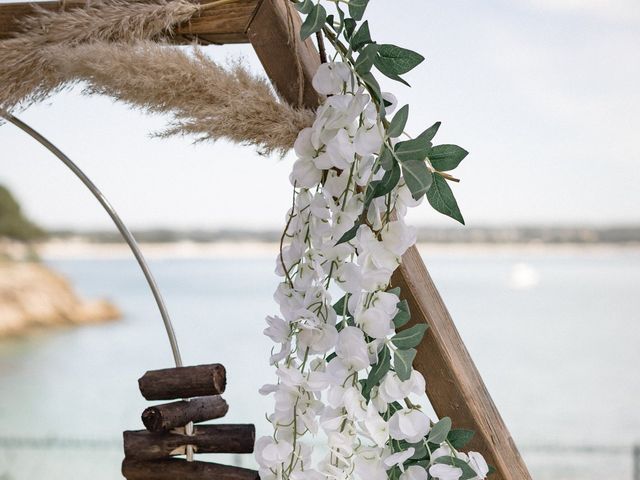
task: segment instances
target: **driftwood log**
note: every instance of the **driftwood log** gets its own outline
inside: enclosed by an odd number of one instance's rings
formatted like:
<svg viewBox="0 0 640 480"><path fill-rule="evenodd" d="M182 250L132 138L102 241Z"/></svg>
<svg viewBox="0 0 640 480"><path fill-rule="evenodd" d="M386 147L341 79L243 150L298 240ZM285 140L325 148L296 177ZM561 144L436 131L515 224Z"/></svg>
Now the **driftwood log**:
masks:
<svg viewBox="0 0 640 480"><path fill-rule="evenodd" d="M194 427L193 435L188 436L182 433L169 432L159 433L153 433L145 430L135 431L125 431L123 435L125 457L134 459L147 460L167 458L176 455L184 455L186 451L186 445L193 445L195 453L233 453L240 454L253 452L255 440L255 427L251 424L224 424L222 425L199 425Z"/></svg>
<svg viewBox="0 0 640 480"><path fill-rule="evenodd" d="M144 410L141 417L143 423L147 429L152 432L157 432L168 431L178 427L184 426L190 422L197 423L223 417L227 412L229 407L226 401L219 396L211 396L194 398L189 401L179 401L150 407Z"/></svg>
<svg viewBox="0 0 640 480"><path fill-rule="evenodd" d="M243 480L259 480L258 471L237 467L197 461L191 462L181 459L172 459L149 461L141 461L129 459L125 459L122 465L122 474L128 480Z"/></svg>
<svg viewBox="0 0 640 480"><path fill-rule="evenodd" d="M220 364L211 364L186 367L182 367L148 371L138 380L140 390L144 398L148 400L170 400L193 397L217 395L224 392L226 385L226 372L224 366Z"/></svg>

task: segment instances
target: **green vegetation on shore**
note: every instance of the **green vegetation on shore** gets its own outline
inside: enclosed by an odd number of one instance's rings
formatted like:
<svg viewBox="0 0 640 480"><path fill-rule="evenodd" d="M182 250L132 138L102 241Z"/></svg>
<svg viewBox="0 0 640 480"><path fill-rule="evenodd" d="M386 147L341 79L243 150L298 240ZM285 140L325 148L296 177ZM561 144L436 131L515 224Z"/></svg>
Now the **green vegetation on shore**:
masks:
<svg viewBox="0 0 640 480"><path fill-rule="evenodd" d="M19 204L10 191L4 186L0 185L0 238L6 238L19 241L27 242L44 238L46 235L44 231L24 216Z"/></svg>

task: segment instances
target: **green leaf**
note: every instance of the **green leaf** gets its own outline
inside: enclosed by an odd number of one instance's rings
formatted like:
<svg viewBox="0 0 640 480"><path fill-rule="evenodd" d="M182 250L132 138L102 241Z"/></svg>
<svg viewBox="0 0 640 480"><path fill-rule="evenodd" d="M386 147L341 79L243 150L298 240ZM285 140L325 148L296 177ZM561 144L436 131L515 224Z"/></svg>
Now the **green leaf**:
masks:
<svg viewBox="0 0 640 480"><path fill-rule="evenodd" d="M307 16L301 27L301 31L300 32L302 40L304 40L313 34L321 30L325 24L327 16L327 13L324 7L320 4L315 4L312 8L310 12Z"/></svg>
<svg viewBox="0 0 640 480"><path fill-rule="evenodd" d="M375 198L386 195L391 192L398 183L400 179L401 174L401 170L397 162L393 162L393 166L391 170L386 171L384 175L381 180L377 183L374 195Z"/></svg>
<svg viewBox="0 0 640 480"><path fill-rule="evenodd" d="M395 317L394 316L393 322L396 328L401 327L408 323L411 317L409 306L407 300L401 300L397 305L399 310Z"/></svg>
<svg viewBox="0 0 640 480"><path fill-rule="evenodd" d="M356 222L354 226L350 229L340 238L336 244L337 245L347 242L355 238L357 231L360 226L360 222Z"/></svg>
<svg viewBox="0 0 640 480"><path fill-rule="evenodd" d="M425 139L430 142L432 141L439 129L441 125L441 122L437 122L420 134L417 138L421 138Z"/></svg>
<svg viewBox="0 0 640 480"><path fill-rule="evenodd" d="M364 74L369 73L373 64L378 47L378 44L369 44L363 48L355 63L355 68L356 72L362 76Z"/></svg>
<svg viewBox="0 0 640 480"><path fill-rule="evenodd" d="M434 463L441 464L445 464L460 468L463 473L459 480L468 480L476 478L477 476L476 472L464 461L456 457L450 456L445 456L435 459Z"/></svg>
<svg viewBox="0 0 640 480"><path fill-rule="evenodd" d="M358 51L363 45L372 43L372 41L369 28L368 21L365 21L350 39L350 44L354 51Z"/></svg>
<svg viewBox="0 0 640 480"><path fill-rule="evenodd" d="M357 24L356 23L352 18L345 18L343 22L345 31L345 38L349 41L353 34Z"/></svg>
<svg viewBox="0 0 640 480"><path fill-rule="evenodd" d="M447 436L447 439L453 448L457 450L461 450L474 436L475 432L471 430L461 429L452 429Z"/></svg>
<svg viewBox="0 0 640 480"><path fill-rule="evenodd" d="M446 440L449 433L451 429L452 423L451 419L448 417L444 417L432 427L429 433L428 437L428 441L436 444L440 444Z"/></svg>
<svg viewBox="0 0 640 480"><path fill-rule="evenodd" d="M394 355L394 368L398 376L401 381L409 380L412 368L412 364L416 354L416 349L408 349L406 350L397 350Z"/></svg>
<svg viewBox="0 0 640 480"><path fill-rule="evenodd" d="M375 65L381 73L393 78L406 73L410 71L425 60L423 56L413 51L389 44L381 44L377 53Z"/></svg>
<svg viewBox="0 0 640 480"><path fill-rule="evenodd" d="M381 88L379 84L373 75L369 72L360 75L361 78L369 88L372 96L379 104L382 100Z"/></svg>
<svg viewBox="0 0 640 480"><path fill-rule="evenodd" d="M333 306L333 308L337 315L341 316L345 314L345 312L349 315L351 314L348 310L348 295L350 294L345 294L342 298L337 301Z"/></svg>
<svg viewBox="0 0 640 480"><path fill-rule="evenodd" d="M431 186L427 192L427 198L432 207L439 212L452 218L464 225L465 224L464 219L460 211L452 191L445 179L436 173L431 174L433 180Z"/></svg>
<svg viewBox="0 0 640 480"><path fill-rule="evenodd" d="M334 352L327 356L326 361L328 363L333 359L337 357L337 354Z"/></svg>
<svg viewBox="0 0 640 480"><path fill-rule="evenodd" d="M426 166L425 162L420 160L408 160L403 162L402 167L403 176L406 184L412 194L413 198L417 200L429 191L433 180L432 176Z"/></svg>
<svg viewBox="0 0 640 480"><path fill-rule="evenodd" d="M403 132L406 125L408 119L409 109L409 105L405 105L396 113L389 126L387 132L388 137L393 138L399 137Z"/></svg>
<svg viewBox="0 0 640 480"><path fill-rule="evenodd" d="M365 388L363 392L368 397L373 387L379 384L382 379L390 369L391 365L391 355L388 347L385 345L378 355L377 363L372 368L367 379Z"/></svg>
<svg viewBox="0 0 640 480"><path fill-rule="evenodd" d="M397 143L395 147L395 154L399 161L402 162L409 160L417 160L424 161L426 158L431 146L430 142L422 138L418 137L418 138Z"/></svg>
<svg viewBox="0 0 640 480"><path fill-rule="evenodd" d="M446 145L439 145L432 147L428 155L429 160L434 168L439 171L449 171L455 169L468 154L466 150L456 145L444 144Z"/></svg>
<svg viewBox="0 0 640 480"><path fill-rule="evenodd" d="M402 350L406 350L415 347L419 345L428 327L426 324L419 324L413 326L398 333L391 338L391 342L398 348Z"/></svg>
<svg viewBox="0 0 640 480"><path fill-rule="evenodd" d="M387 289L387 293L390 293L395 295L398 296L400 295L401 291L400 287L395 287L388 290Z"/></svg>
<svg viewBox="0 0 640 480"><path fill-rule="evenodd" d="M388 147L386 143L385 143L382 148L381 152L379 156L380 163L383 169L387 171L391 170L396 162L395 163L392 150Z"/></svg>
<svg viewBox="0 0 640 480"><path fill-rule="evenodd" d="M363 17L365 11L367 7L369 0L349 0L349 12L351 16L354 20L360 21Z"/></svg>
<svg viewBox="0 0 640 480"><path fill-rule="evenodd" d="M314 4L312 0L305 0L301 2L296 4L295 5L296 9L300 12L305 15L309 14L312 10L314 6Z"/></svg>

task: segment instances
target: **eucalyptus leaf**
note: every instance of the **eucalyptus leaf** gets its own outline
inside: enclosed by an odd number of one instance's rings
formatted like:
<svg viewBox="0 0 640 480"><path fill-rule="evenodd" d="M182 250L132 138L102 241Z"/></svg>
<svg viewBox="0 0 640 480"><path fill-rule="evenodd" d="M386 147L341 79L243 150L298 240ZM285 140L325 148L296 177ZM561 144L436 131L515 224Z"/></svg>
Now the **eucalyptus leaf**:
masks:
<svg viewBox="0 0 640 480"><path fill-rule="evenodd" d="M466 150L456 145L445 144L432 147L428 155L429 160L434 168L439 171L449 171L455 169L468 154Z"/></svg>
<svg viewBox="0 0 640 480"><path fill-rule="evenodd" d="M472 439L475 433L474 431L465 429L452 429L447 436L448 441L456 450L460 450L465 447L468 442Z"/></svg>
<svg viewBox="0 0 640 480"><path fill-rule="evenodd" d="M296 4L295 5L296 9L303 14L306 15L310 13L314 6L314 4L312 0L305 0Z"/></svg>
<svg viewBox="0 0 640 480"><path fill-rule="evenodd" d="M372 39L371 39L368 21L365 21L358 29L353 35L350 39L350 44L354 51L359 51L362 46L372 43Z"/></svg>
<svg viewBox="0 0 640 480"><path fill-rule="evenodd" d="M300 34L303 41L304 40L313 34L321 30L326 23L327 13L324 7L320 3L314 5L301 26Z"/></svg>
<svg viewBox="0 0 640 480"><path fill-rule="evenodd" d="M374 99L379 103L382 101L382 96L381 89L379 84L373 75L369 72L360 75L361 78L369 88L369 91Z"/></svg>
<svg viewBox="0 0 640 480"><path fill-rule="evenodd" d="M348 309L348 295L350 294L346 294L336 302L333 306L333 308L337 315L341 316L345 314L351 315Z"/></svg>
<svg viewBox="0 0 640 480"><path fill-rule="evenodd" d="M385 345L378 355L377 363L372 368L367 378L364 391L362 391L366 394L367 398L373 387L379 384L382 379L390 369L391 365L391 354L388 347Z"/></svg>
<svg viewBox="0 0 640 480"><path fill-rule="evenodd" d="M409 111L409 105L405 105L396 113L389 125L387 129L387 135L391 138L395 138L401 136L405 128L408 119Z"/></svg>
<svg viewBox="0 0 640 480"><path fill-rule="evenodd" d="M396 329L401 327L408 323L411 317L409 306L407 300L402 300L397 304L398 312L393 320L394 325Z"/></svg>
<svg viewBox="0 0 640 480"><path fill-rule="evenodd" d="M400 295L401 291L400 287L395 287L388 290L387 289L387 293L390 293L395 295L398 296Z"/></svg>
<svg viewBox="0 0 640 480"><path fill-rule="evenodd" d="M396 163L395 159L394 159L392 150L388 146L385 142L382 148L381 152L379 156L380 163L383 169L387 171L391 170Z"/></svg>
<svg viewBox="0 0 640 480"><path fill-rule="evenodd" d="M378 44L369 44L363 48L355 63L355 69L358 74L362 75L370 72L372 66L375 59L375 56L378 48Z"/></svg>
<svg viewBox="0 0 640 480"><path fill-rule="evenodd" d="M440 444L446 440L452 426L452 420L448 417L444 417L433 426L430 431L428 435L428 441L436 444Z"/></svg>
<svg viewBox="0 0 640 480"><path fill-rule="evenodd" d="M355 30L356 26L356 21L351 18L345 18L343 22L344 26L345 34L345 38L350 41L351 38Z"/></svg>
<svg viewBox="0 0 640 480"><path fill-rule="evenodd" d="M428 327L426 324L419 324L399 332L391 338L391 341L398 349L405 350L418 346L422 340Z"/></svg>
<svg viewBox="0 0 640 480"><path fill-rule="evenodd" d="M365 11L370 0L349 0L349 12L351 16L354 20L360 21L363 17Z"/></svg>
<svg viewBox="0 0 640 480"><path fill-rule="evenodd" d="M337 245L347 242L355 238L357 231L360 226L360 222L356 222L354 226L350 229L340 238L336 244Z"/></svg>
<svg viewBox="0 0 640 480"><path fill-rule="evenodd" d="M437 211L446 215L458 221L462 224L465 224L464 219L460 211L452 191L444 178L436 173L432 173L431 176L433 180L431 185L427 193L427 198L432 207Z"/></svg>
<svg viewBox="0 0 640 480"><path fill-rule="evenodd" d="M414 199L418 200L426 193L428 194L433 181L432 176L426 166L425 162L420 160L407 160L402 163L402 167L403 177L407 186L411 192Z"/></svg>
<svg viewBox="0 0 640 480"><path fill-rule="evenodd" d="M439 129L442 123L438 121L419 135L417 138L422 138L430 142L432 141Z"/></svg>
<svg viewBox="0 0 640 480"><path fill-rule="evenodd" d="M409 349L405 350L396 350L394 357L394 368L396 373L401 381L409 380L411 373L413 361L415 357L416 353L416 349Z"/></svg>
<svg viewBox="0 0 640 480"><path fill-rule="evenodd" d="M396 156L401 163L408 160L416 160L425 161L431 147L430 141L423 138L417 137L417 138L397 143L394 150Z"/></svg>
<svg viewBox="0 0 640 480"><path fill-rule="evenodd" d="M416 52L393 45L389 44L382 44L378 50L375 63L376 67L382 74L392 77L404 74L410 71L424 61L424 57Z"/></svg>
<svg viewBox="0 0 640 480"><path fill-rule="evenodd" d="M391 170L386 171L384 175L381 180L377 183L375 191L374 197L378 197L383 196L391 192L398 183L400 179L401 175L401 170L397 162L394 162Z"/></svg>

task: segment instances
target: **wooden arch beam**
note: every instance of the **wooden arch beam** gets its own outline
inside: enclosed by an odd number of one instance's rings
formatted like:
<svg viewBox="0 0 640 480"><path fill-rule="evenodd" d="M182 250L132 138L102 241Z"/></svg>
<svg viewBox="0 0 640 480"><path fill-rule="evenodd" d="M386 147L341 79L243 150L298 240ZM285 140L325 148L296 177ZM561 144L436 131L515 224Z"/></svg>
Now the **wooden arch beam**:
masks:
<svg viewBox="0 0 640 480"><path fill-rule="evenodd" d="M393 276L392 283L401 287L404 297L408 300L412 314L412 324L427 323L430 327L416 355L414 365L427 379L427 394L437 414L451 417L456 428L466 428L477 432L469 448L483 453L488 462L497 468L493 480L531 480L530 475L455 326L416 248L412 247L403 257L402 264ZM314 108L322 100L311 87L311 80L320 64L319 55L311 40L299 41L300 16L287 0L233 0L219 8L205 11L202 15L177 29L175 41L179 43L191 41L194 36L212 43L251 43L271 80L284 99L292 104ZM0 39L7 38L17 32L17 20L34 12L27 3L0 4ZM83 0L67 0L64 8L71 8L86 5ZM61 8L59 2L44 2L36 4L48 9ZM300 84L302 85L302 104L298 101Z"/></svg>

